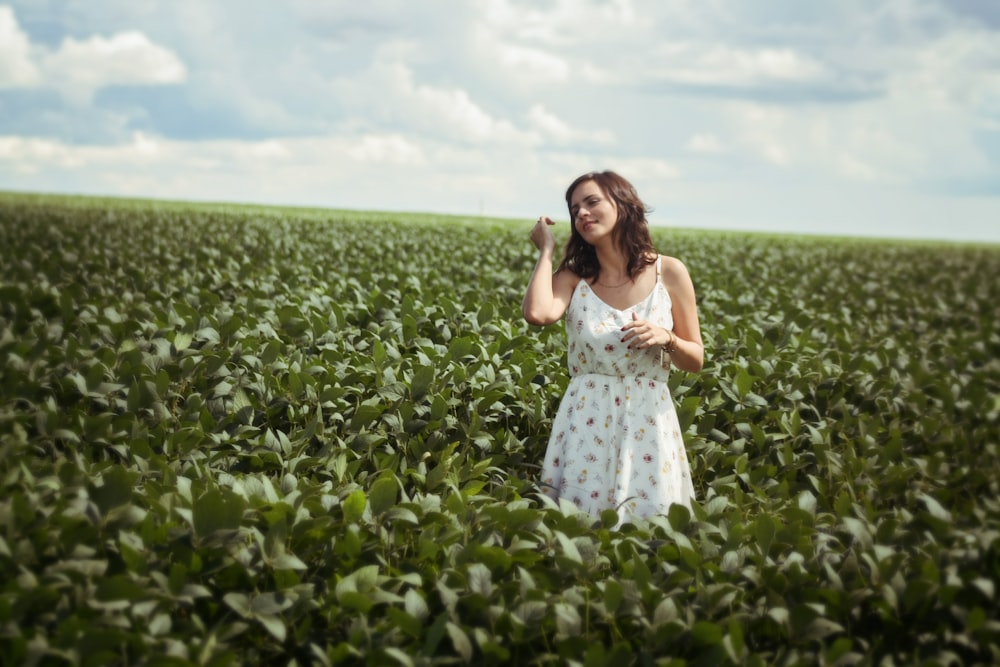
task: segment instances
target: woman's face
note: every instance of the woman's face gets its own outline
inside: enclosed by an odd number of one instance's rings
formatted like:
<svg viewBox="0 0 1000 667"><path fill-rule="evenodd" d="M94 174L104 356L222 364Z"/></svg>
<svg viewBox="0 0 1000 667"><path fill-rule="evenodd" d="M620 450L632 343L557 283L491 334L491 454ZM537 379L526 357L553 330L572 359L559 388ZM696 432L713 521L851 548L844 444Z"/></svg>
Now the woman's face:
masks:
<svg viewBox="0 0 1000 667"><path fill-rule="evenodd" d="M599 239L606 236L610 238L612 232L618 221L618 208L615 202L605 194L596 181L588 180L581 183L573 190L570 200L570 211L574 226L584 239L592 245Z"/></svg>

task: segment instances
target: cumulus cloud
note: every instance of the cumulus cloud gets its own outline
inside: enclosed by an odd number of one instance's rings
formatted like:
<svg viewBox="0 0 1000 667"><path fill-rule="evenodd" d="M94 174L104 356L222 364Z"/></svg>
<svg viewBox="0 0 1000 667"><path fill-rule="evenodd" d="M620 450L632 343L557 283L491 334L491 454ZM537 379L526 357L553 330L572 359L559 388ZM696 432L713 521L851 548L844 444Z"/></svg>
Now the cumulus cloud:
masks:
<svg viewBox="0 0 1000 667"><path fill-rule="evenodd" d="M604 130L592 131L581 130L571 127L563 120L540 104L532 105L528 113L529 124L538 131L543 138L559 143L585 142L595 146L613 143L614 137L612 132Z"/></svg>
<svg viewBox="0 0 1000 667"><path fill-rule="evenodd" d="M56 50L33 44L21 29L12 8L0 5L0 87L15 88L52 88L76 103L88 103L95 91L105 87L116 85L160 85L182 83L186 76L186 68L177 55L170 50L154 43L141 31L125 31L106 37L95 35L81 41L67 36Z"/></svg>
<svg viewBox="0 0 1000 667"><path fill-rule="evenodd" d="M491 50L496 56L502 66L510 70L517 78L533 83L566 82L569 78L571 69L567 60L542 49L501 43L494 46Z"/></svg>
<svg viewBox="0 0 1000 667"><path fill-rule="evenodd" d="M654 77L689 85L746 87L772 82L815 82L827 76L826 68L813 58L789 48L740 49L721 44L710 45L680 42L661 45L652 54Z"/></svg>
<svg viewBox="0 0 1000 667"><path fill-rule="evenodd" d="M943 111L954 109L966 109L994 129L1000 129L1000 36L997 32L976 27L953 31L903 54L895 54L895 60L909 59L911 65L900 67L894 72L890 81L891 92L898 97L919 98L930 110Z"/></svg>
<svg viewBox="0 0 1000 667"><path fill-rule="evenodd" d="M421 147L417 144L398 134L390 135L365 135L358 138L355 144L346 148L346 154L358 162L368 163L421 166L427 164L427 159Z"/></svg>
<svg viewBox="0 0 1000 667"><path fill-rule="evenodd" d="M51 139L0 136L0 179L7 187L90 193L113 192L118 195L203 200L333 206L343 208L420 210L461 213L515 214L554 193L557 202L565 176L561 173L552 190L540 175L552 175L556 157L527 153L517 146L498 146L487 155L475 147L463 148L437 140L386 134L365 134L350 136L316 136L258 141L236 140L174 140L137 133L128 141L112 145L78 145Z"/></svg>
<svg viewBox="0 0 1000 667"><path fill-rule="evenodd" d="M35 85L40 79L39 69L32 60L30 52L31 48L29 37L21 29L12 8L7 6L0 6L0 89L4 88Z"/></svg>
<svg viewBox="0 0 1000 667"><path fill-rule="evenodd" d="M157 85L181 83L185 79L186 69L178 57L171 51L153 43L142 33L135 30L116 34L108 38L94 36L80 41L67 37L56 51L44 55L41 61L41 68L46 82L74 98L87 99L98 89L113 85Z"/></svg>
<svg viewBox="0 0 1000 667"><path fill-rule="evenodd" d="M541 104L532 104L526 114L526 125L495 115L483 107L466 89L450 86L439 86L418 82L411 68L398 60L378 61L369 70L350 79L341 79L334 85L338 95L351 110L367 118L366 126L375 125L374 130L385 133L386 128L404 128L435 138L482 146L513 145L527 149L550 143L558 144L586 140L598 144L608 144L614 136L606 130L590 131L575 128ZM393 55L399 49L386 49Z"/></svg>
<svg viewBox="0 0 1000 667"><path fill-rule="evenodd" d="M709 154L716 154L725 152L726 148L716 135L710 132L708 133L697 133L689 138L685 145L685 149L694 153Z"/></svg>
<svg viewBox="0 0 1000 667"><path fill-rule="evenodd" d="M340 77L333 85L333 90L344 106L364 120L366 126L392 127L425 133L434 136L448 136L465 142L482 143L514 141L523 143L526 136L509 121L495 117L474 100L466 90L458 87L436 86L416 81L410 68L400 61L380 61L364 72L350 77Z"/></svg>

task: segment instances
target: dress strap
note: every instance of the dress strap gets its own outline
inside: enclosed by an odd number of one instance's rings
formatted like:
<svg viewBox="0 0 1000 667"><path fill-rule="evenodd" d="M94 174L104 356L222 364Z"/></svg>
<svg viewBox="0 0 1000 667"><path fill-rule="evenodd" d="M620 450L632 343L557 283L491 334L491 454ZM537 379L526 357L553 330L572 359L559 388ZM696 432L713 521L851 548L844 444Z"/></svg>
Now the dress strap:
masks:
<svg viewBox="0 0 1000 667"><path fill-rule="evenodd" d="M656 263L656 278L657 282L660 282L661 272L661 263L662 255L658 255Z"/></svg>

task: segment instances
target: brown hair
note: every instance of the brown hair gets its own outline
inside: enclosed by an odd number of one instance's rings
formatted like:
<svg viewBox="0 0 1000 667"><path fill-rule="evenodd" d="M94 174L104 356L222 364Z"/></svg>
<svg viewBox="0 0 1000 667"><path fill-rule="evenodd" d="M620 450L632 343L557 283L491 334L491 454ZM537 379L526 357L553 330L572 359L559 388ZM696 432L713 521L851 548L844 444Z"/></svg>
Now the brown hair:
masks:
<svg viewBox="0 0 1000 667"><path fill-rule="evenodd" d="M618 210L618 218L612 237L616 245L627 258L626 268L629 278L634 280L641 270L648 265L654 263L657 255L650 236L646 214L651 211L640 199L633 185L627 180L613 171L586 173L575 179L568 188L565 196L570 212L571 232L559 270L568 269L585 279L596 279L601 271L594 247L585 241L577 229L573 214L571 200L574 190L584 182L593 181L599 186L603 193L614 201Z"/></svg>

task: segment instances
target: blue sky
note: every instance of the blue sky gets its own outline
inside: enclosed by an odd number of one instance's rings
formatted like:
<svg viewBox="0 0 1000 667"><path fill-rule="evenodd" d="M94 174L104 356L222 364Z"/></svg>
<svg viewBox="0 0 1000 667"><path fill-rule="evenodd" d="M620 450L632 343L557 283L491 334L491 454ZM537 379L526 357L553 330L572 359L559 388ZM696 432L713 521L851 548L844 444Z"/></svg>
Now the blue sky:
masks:
<svg viewBox="0 0 1000 667"><path fill-rule="evenodd" d="M1000 3L993 0L840 0L823 4L798 0L469 0L271 1L200 0L0 0L0 189L487 215L533 219L542 213L565 221L564 188L579 172L613 168L632 180L653 211L651 223L682 227L943 239L1000 241Z"/></svg>

